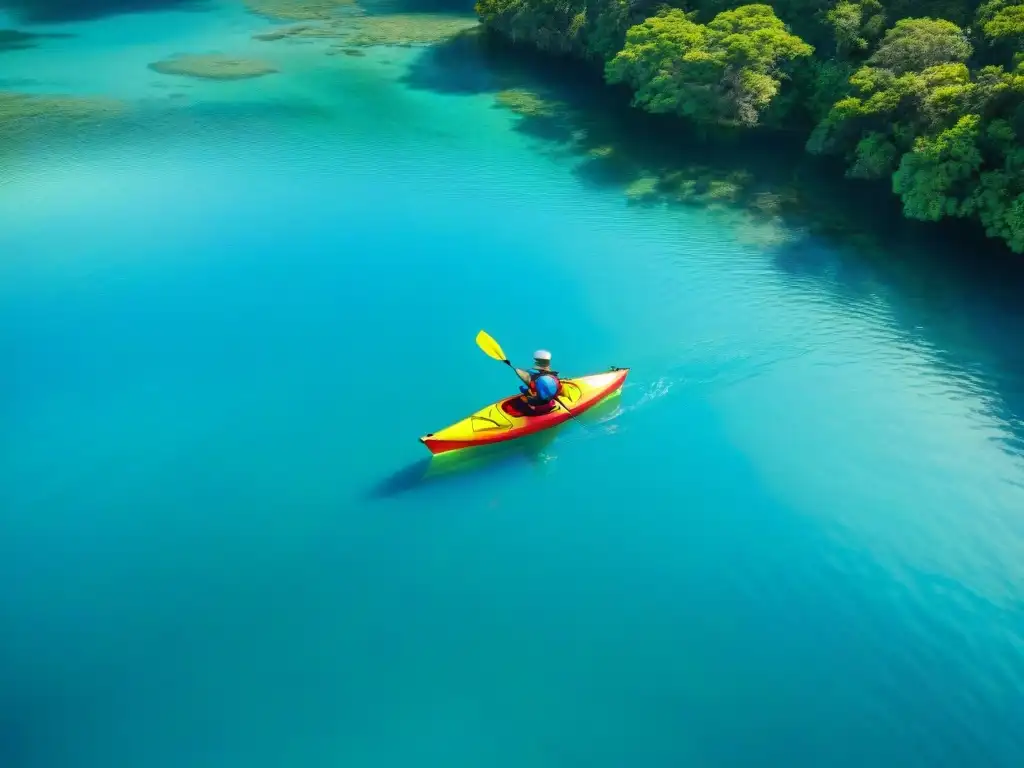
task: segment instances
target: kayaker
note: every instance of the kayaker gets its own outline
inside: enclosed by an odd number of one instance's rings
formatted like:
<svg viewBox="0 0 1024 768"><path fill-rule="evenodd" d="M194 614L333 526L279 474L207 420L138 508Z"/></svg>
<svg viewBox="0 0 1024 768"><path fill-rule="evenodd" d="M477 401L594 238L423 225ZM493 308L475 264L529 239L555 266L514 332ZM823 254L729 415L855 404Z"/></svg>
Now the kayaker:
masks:
<svg viewBox="0 0 1024 768"><path fill-rule="evenodd" d="M516 368L516 372L525 385L519 388L525 403L533 410L537 412L544 412L554 407L555 397L561 393L562 386L558 376L558 372L551 369L551 353L546 350L539 350L534 353L534 367L526 370Z"/></svg>

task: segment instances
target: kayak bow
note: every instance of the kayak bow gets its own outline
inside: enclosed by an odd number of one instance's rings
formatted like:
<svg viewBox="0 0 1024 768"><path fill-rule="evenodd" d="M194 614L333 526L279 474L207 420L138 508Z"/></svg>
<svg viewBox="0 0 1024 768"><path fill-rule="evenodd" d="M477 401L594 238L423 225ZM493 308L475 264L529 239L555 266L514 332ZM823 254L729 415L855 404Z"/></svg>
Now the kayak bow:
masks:
<svg viewBox="0 0 1024 768"><path fill-rule="evenodd" d="M613 367L607 372L562 380L563 390L561 398L569 410L559 407L541 415L524 415L515 407L520 395L508 397L479 410L466 418L438 432L425 435L419 439L433 454L492 444L522 437L553 427L582 413L621 389L630 369Z"/></svg>

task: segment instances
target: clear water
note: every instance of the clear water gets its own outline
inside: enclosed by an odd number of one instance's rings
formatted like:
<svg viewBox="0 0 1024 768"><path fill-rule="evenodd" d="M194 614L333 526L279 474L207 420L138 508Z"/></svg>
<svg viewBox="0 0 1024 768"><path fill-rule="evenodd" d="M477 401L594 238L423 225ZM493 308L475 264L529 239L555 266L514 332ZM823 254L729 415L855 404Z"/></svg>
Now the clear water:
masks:
<svg viewBox="0 0 1024 768"><path fill-rule="evenodd" d="M0 56L0 75L27 91L111 95L133 105L129 118L101 128L46 136L3 154L0 239L0 764L14 768L356 766L1018 766L1024 763L1024 364L1017 285L968 278L906 238L877 253L728 208L629 206L616 184L589 183L568 158L499 107L484 60L450 61L425 48L376 48L363 57L326 57L318 44L259 47L249 36L269 23L227 5L107 17L44 29L78 34ZM621 398L550 436L480 457L430 462L416 439L511 391L516 383L472 344L485 327L518 363L542 345L569 374L633 366ZM178 51L258 52L282 66L277 76L228 84L166 78L144 65Z"/></svg>

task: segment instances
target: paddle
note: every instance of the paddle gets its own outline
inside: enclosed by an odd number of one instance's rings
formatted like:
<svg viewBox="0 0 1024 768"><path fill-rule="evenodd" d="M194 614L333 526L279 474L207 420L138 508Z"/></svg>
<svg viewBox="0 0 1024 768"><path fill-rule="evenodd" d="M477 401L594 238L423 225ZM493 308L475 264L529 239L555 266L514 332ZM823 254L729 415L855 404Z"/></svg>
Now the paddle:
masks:
<svg viewBox="0 0 1024 768"><path fill-rule="evenodd" d="M482 330L477 334L476 341L477 345L490 357L509 366L515 372L515 368L507 358L504 353L500 345L488 334ZM579 423L575 415L562 401L557 395L555 398L556 402L575 420Z"/></svg>

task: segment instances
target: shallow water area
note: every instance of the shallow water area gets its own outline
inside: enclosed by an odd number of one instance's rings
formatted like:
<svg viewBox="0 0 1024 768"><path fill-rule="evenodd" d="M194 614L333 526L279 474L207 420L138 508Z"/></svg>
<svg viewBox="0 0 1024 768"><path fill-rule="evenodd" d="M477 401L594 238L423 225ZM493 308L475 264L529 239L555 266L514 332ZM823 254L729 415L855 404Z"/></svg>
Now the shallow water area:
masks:
<svg viewBox="0 0 1024 768"><path fill-rule="evenodd" d="M629 138L626 118L593 114L584 87L508 61L467 36L402 45L363 45L354 57L339 38L257 39L292 22L252 14L241 2L214 2L57 23L4 19L0 28L71 35L0 53L0 90L117 100L123 110L0 137L0 416L0 681L1 765L25 768L436 764L510 766L1018 766L1024 762L1024 565L1024 368L1019 283L958 268L955 247L892 231L857 240L822 234L824 213L791 214L787 201L800 195L827 209L826 194L788 186L776 160L700 150L661 161L655 137ZM432 460L416 440L515 390L515 378L472 343L484 327L518 365L543 346L567 375L631 366L621 396L549 434L486 452ZM160 73L148 65L176 55L218 55L271 61L278 72L229 82ZM416 13L395 3L364 8L367 15Z"/></svg>

